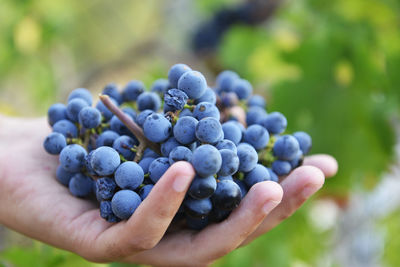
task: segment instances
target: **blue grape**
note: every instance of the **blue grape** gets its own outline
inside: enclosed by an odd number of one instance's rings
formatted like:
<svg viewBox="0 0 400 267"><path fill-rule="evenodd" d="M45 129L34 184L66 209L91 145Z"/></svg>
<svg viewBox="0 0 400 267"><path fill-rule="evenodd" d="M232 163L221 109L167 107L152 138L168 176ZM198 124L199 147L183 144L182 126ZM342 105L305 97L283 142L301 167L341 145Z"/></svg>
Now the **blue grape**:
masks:
<svg viewBox="0 0 400 267"><path fill-rule="evenodd" d="M197 104L203 102L208 102L215 105L216 103L216 94L213 89L212 89L208 87L204 92L199 98L195 99L195 104Z"/></svg>
<svg viewBox="0 0 400 267"><path fill-rule="evenodd" d="M198 104L197 104L193 112L193 116L198 120L200 120L206 117L213 117L217 119L218 120L220 120L220 113L218 109L214 104L206 102L202 102Z"/></svg>
<svg viewBox="0 0 400 267"><path fill-rule="evenodd" d="M102 201L100 204L100 216L107 221L111 223L119 222L120 220L120 219L116 217L114 213L112 212L112 208L111 201Z"/></svg>
<svg viewBox="0 0 400 267"><path fill-rule="evenodd" d="M193 112L188 109L184 109L179 113L179 117L181 118L187 116L193 117Z"/></svg>
<svg viewBox="0 0 400 267"><path fill-rule="evenodd" d="M168 139L170 135L172 130L172 125L163 115L156 113L153 114L147 117L143 125L143 130L146 137L151 141L156 143L163 142Z"/></svg>
<svg viewBox="0 0 400 267"><path fill-rule="evenodd" d="M196 140L195 130L198 123L197 119L196 119L192 117L182 117L180 118L179 118L173 129L174 136L179 143L186 145L192 143Z"/></svg>
<svg viewBox="0 0 400 267"><path fill-rule="evenodd" d="M247 105L250 107L254 106L258 106L264 109L266 108L266 104L265 100L262 96L258 95L252 95L248 100Z"/></svg>
<svg viewBox="0 0 400 267"><path fill-rule="evenodd" d="M193 154L191 150L188 148L184 146L177 146L170 152L169 157L169 162L171 165L176 162L179 161L184 161L191 162Z"/></svg>
<svg viewBox="0 0 400 267"><path fill-rule="evenodd" d="M239 186L241 193L241 198L243 199L246 195L248 191L247 186L244 181L236 179L233 181Z"/></svg>
<svg viewBox="0 0 400 267"><path fill-rule="evenodd" d="M86 150L81 146L76 144L72 144L67 146L61 151L59 159L61 165L66 171L73 172L77 172L81 170L84 165L84 161L85 157L87 154Z"/></svg>
<svg viewBox="0 0 400 267"><path fill-rule="evenodd" d="M242 138L242 132L239 125L238 126L239 123L233 121L229 121L222 124L222 128L224 133L224 138L230 140L236 145L238 145L240 142Z"/></svg>
<svg viewBox="0 0 400 267"><path fill-rule="evenodd" d="M233 181L233 177L230 175L226 176L219 176L216 178L220 181L226 180L230 180Z"/></svg>
<svg viewBox="0 0 400 267"><path fill-rule="evenodd" d="M217 142L218 142L221 137L221 134L223 134L222 127L219 121L216 119L212 117L207 117L205 118L200 120L196 126L196 130L195 133L198 140L203 143L209 143L213 144Z"/></svg>
<svg viewBox="0 0 400 267"><path fill-rule="evenodd" d="M209 221L208 217L207 216L203 218L193 218L189 216L186 216L186 224L189 229L195 230L199 231L203 229L208 225Z"/></svg>
<svg viewBox="0 0 400 267"><path fill-rule="evenodd" d="M129 82L128 82L124 89L123 88L122 97L125 102L137 101L138 98L144 91L145 90L144 85L141 81L133 80Z"/></svg>
<svg viewBox="0 0 400 267"><path fill-rule="evenodd" d="M115 181L120 188L125 189L135 190L136 189L143 183L144 178L144 174L143 170L140 165L135 162L129 161L123 163L119 166L115 172L114 177L115 177Z"/></svg>
<svg viewBox="0 0 400 267"><path fill-rule="evenodd" d="M106 178L100 178L96 180L95 185L95 189L96 197L98 201L110 200L113 196L116 190L117 186L113 179L105 177Z"/></svg>
<svg viewBox="0 0 400 267"><path fill-rule="evenodd" d="M170 167L169 160L167 157L159 157L152 162L149 167L149 176L153 183L156 183L162 176L167 170Z"/></svg>
<svg viewBox="0 0 400 267"><path fill-rule="evenodd" d="M272 163L272 168L273 172L274 172L279 176L286 175L290 173L291 169L291 165L290 163L286 161L277 160Z"/></svg>
<svg viewBox="0 0 400 267"><path fill-rule="evenodd" d="M221 100L221 104L225 107L232 107L238 104L239 100L236 94L232 92L224 92L226 93L222 93L220 97Z"/></svg>
<svg viewBox="0 0 400 267"><path fill-rule="evenodd" d="M162 143L160 148L162 156L167 157L168 157L171 151L175 148L181 145L176 139L175 137L170 137L163 143Z"/></svg>
<svg viewBox="0 0 400 267"><path fill-rule="evenodd" d="M99 176L98 175L93 169L90 162L91 158L93 154L94 150L90 151L85 157L85 161L84 163L86 171L89 175L95 176Z"/></svg>
<svg viewBox="0 0 400 267"><path fill-rule="evenodd" d="M148 157L157 158L161 156L149 148L146 148L143 153L143 158Z"/></svg>
<svg viewBox="0 0 400 267"><path fill-rule="evenodd" d="M235 144L230 140L225 139L220 141L215 145L218 150L227 149L231 150L232 151L236 154L237 152L237 148Z"/></svg>
<svg viewBox="0 0 400 267"><path fill-rule="evenodd" d="M222 160L220 152L213 146L206 144L207 145L202 145L198 147L194 150L192 160L192 164L196 171L199 176L205 177L213 175L217 173L221 169Z"/></svg>
<svg viewBox="0 0 400 267"><path fill-rule="evenodd" d="M303 155L307 155L309 152L312 146L312 140L310 136L307 133L299 131L300 132L297 132L293 133L293 135L297 140L299 144L301 150L303 154Z"/></svg>
<svg viewBox="0 0 400 267"><path fill-rule="evenodd" d="M152 110L147 109L142 111L141 111L137 117L136 121L139 126L143 127L143 125L147 117L154 113L156 113Z"/></svg>
<svg viewBox="0 0 400 267"><path fill-rule="evenodd" d="M50 154L54 155L58 155L67 144L65 136L60 133L54 132L47 136L43 144L46 151Z"/></svg>
<svg viewBox="0 0 400 267"><path fill-rule="evenodd" d="M100 112L106 121L110 120L114 114L102 103L104 102L99 101L96 105L96 107ZM110 101L114 104L118 106L118 103L112 98L110 98Z"/></svg>
<svg viewBox="0 0 400 267"><path fill-rule="evenodd" d="M52 126L58 121L67 119L66 107L65 105L60 103L56 103L51 106L50 107L48 110L48 121L51 126Z"/></svg>
<svg viewBox="0 0 400 267"><path fill-rule="evenodd" d="M89 177L81 173L76 173L71 179L69 183L69 189L72 195L76 196L77 197L86 197L90 195L93 191L93 180Z"/></svg>
<svg viewBox="0 0 400 267"><path fill-rule="evenodd" d="M76 173L77 172L72 172L66 171L61 165L57 167L56 173L56 177L59 182L65 186L68 186L71 179Z"/></svg>
<svg viewBox="0 0 400 267"><path fill-rule="evenodd" d="M161 105L161 100L158 94L157 94L153 92L145 92L138 96L137 103L138 110L142 111L148 109L155 111L157 111L160 109Z"/></svg>
<svg viewBox="0 0 400 267"><path fill-rule="evenodd" d="M221 149L223 150L219 150L222 160L222 164L220 170L219 169L218 175L225 176L232 175L238 171L239 165L239 159L236 153L231 150L225 149Z"/></svg>
<svg viewBox="0 0 400 267"><path fill-rule="evenodd" d="M98 110L98 109L91 107L85 107L79 112L78 117L79 123L84 127L88 129L90 129L95 128L99 126L101 122L101 114Z"/></svg>
<svg viewBox="0 0 400 267"><path fill-rule="evenodd" d="M247 173L246 173L244 181L249 188L253 186L254 184L265 181L270 180L271 180L270 175L270 174L267 168L262 165L258 164L257 164L255 168L249 172Z"/></svg>
<svg viewBox="0 0 400 267"><path fill-rule="evenodd" d="M256 150L260 150L265 148L267 145L269 141L269 134L267 130L261 126L256 124L249 126L245 132L243 138L244 142L248 143L253 146Z"/></svg>
<svg viewBox="0 0 400 267"><path fill-rule="evenodd" d="M211 197L212 202L213 206L217 209L224 210L232 210L238 206L241 200L241 191L239 186L233 181L228 180L224 180L217 183L217 187L214 193Z"/></svg>
<svg viewBox="0 0 400 267"><path fill-rule="evenodd" d="M255 149L250 145L246 143L242 143L237 146L238 151L237 154L239 158L240 163L239 166L239 171L248 172L252 170L256 165L258 161L258 155Z"/></svg>
<svg viewBox="0 0 400 267"><path fill-rule="evenodd" d="M105 131L96 139L96 147L98 148L103 146L107 146L112 147L115 140L121 136L117 133L113 131L109 130Z"/></svg>
<svg viewBox="0 0 400 267"><path fill-rule="evenodd" d="M186 104L188 99L188 97L185 92L182 91L177 89L170 89L165 93L164 98L164 112L172 111L173 112L180 110L182 110Z"/></svg>
<svg viewBox="0 0 400 267"><path fill-rule="evenodd" d="M166 79L159 79L155 81L154 82L151 87L151 91L157 93L161 96L162 96L166 93L169 88L169 81Z"/></svg>
<svg viewBox="0 0 400 267"><path fill-rule="evenodd" d="M53 132L61 133L62 134L67 138L74 138L78 137L78 130L77 128L71 121L63 119L55 123L53 127Z"/></svg>
<svg viewBox="0 0 400 267"><path fill-rule="evenodd" d="M185 64L174 64L170 69L168 73L168 77L169 83L172 88L177 88L178 86L178 81L183 74L189 71L191 71L191 68Z"/></svg>
<svg viewBox="0 0 400 267"><path fill-rule="evenodd" d="M273 112L263 117L259 122L260 125L267 129L270 134L280 134L284 132L287 126L287 120L285 116L282 113L278 112Z"/></svg>
<svg viewBox="0 0 400 267"><path fill-rule="evenodd" d="M231 210L221 210L214 207L213 208L208 217L213 221L216 222L220 222L224 220L229 217L230 213L231 215Z"/></svg>
<svg viewBox="0 0 400 267"><path fill-rule="evenodd" d="M229 70L225 70L218 75L216 81L217 87L222 91L227 92L231 91L231 88L234 82L238 79L239 79L239 75L238 74L234 72Z"/></svg>
<svg viewBox="0 0 400 267"><path fill-rule="evenodd" d="M186 198L183 203L185 211L189 216L197 218L203 218L211 212L212 208L212 204L210 199L208 198L200 199Z"/></svg>
<svg viewBox="0 0 400 267"><path fill-rule="evenodd" d="M125 107L121 110L125 113L130 116L133 120L134 121L136 121L137 115L136 111L129 107Z"/></svg>
<svg viewBox="0 0 400 267"><path fill-rule="evenodd" d="M119 218L123 220L129 219L132 214L133 214L140 204L141 203L141 199L139 195L133 191L129 190L122 190L120 191L116 192L111 201L112 210L115 215Z"/></svg>
<svg viewBox="0 0 400 267"><path fill-rule="evenodd" d="M249 126L255 124L267 115L266 111L262 108L258 106L253 106L249 108L246 115L246 124Z"/></svg>
<svg viewBox="0 0 400 267"><path fill-rule="evenodd" d="M205 78L200 72L196 71L187 71L179 78L178 83L178 89L181 90L186 93L187 96L191 99L195 99L201 97L204 93L207 88L207 83Z"/></svg>
<svg viewBox="0 0 400 267"><path fill-rule="evenodd" d="M271 180L271 181L278 182L279 180L278 176L271 168L267 168L269 172Z"/></svg>
<svg viewBox="0 0 400 267"><path fill-rule="evenodd" d="M120 105L123 103L123 98L121 94L118 89L118 86L114 83L108 83L104 88L102 92L103 95L107 95L112 98Z"/></svg>
<svg viewBox="0 0 400 267"><path fill-rule="evenodd" d="M208 198L215 192L217 185L216 179L212 176L205 177L205 178L198 176L196 176L193 180L188 190L188 192L189 196L195 199L201 199Z"/></svg>
<svg viewBox="0 0 400 267"><path fill-rule="evenodd" d="M236 93L236 94L240 100L248 99L252 93L253 92L253 88L249 81L248 81L244 79L236 79L234 83L232 85L231 90Z"/></svg>
<svg viewBox="0 0 400 267"><path fill-rule="evenodd" d="M74 90L69 94L68 101L69 102L74 99L82 99L86 102L88 106L91 106L92 104L92 97L91 92L84 88L78 88Z"/></svg>
<svg viewBox="0 0 400 267"><path fill-rule="evenodd" d="M124 135L119 137L118 137L114 142L112 147L127 160L129 161L134 159L135 155L135 154L136 153L131 150L137 143L134 139L128 136Z"/></svg>
<svg viewBox="0 0 400 267"><path fill-rule="evenodd" d="M281 160L285 160L289 161L295 158L297 154L300 149L297 139L290 135L283 135L278 138L275 143L273 147L273 153L277 158Z"/></svg>
<svg viewBox="0 0 400 267"><path fill-rule="evenodd" d="M79 114L81 110L85 107L89 107L88 106L87 102L83 99L79 98L73 98L67 105L67 115L70 120L74 122L78 122L79 120Z"/></svg>
<svg viewBox="0 0 400 267"><path fill-rule="evenodd" d="M155 158L149 157L146 157L142 158L139 162L139 164L143 170L144 174L147 174L149 169L150 164L155 160Z"/></svg>
<svg viewBox="0 0 400 267"><path fill-rule="evenodd" d="M120 157L117 151L110 147L105 146L97 148L97 149L93 152L90 163L94 171L100 175L101 176L107 176L113 174L120 164Z"/></svg>
<svg viewBox="0 0 400 267"><path fill-rule="evenodd" d="M142 200L143 201L150 193L154 186L155 185L149 184L148 184L144 186L140 189L139 194L139 195Z"/></svg>
<svg viewBox="0 0 400 267"><path fill-rule="evenodd" d="M116 132L121 135L133 135L131 132L123 122L115 115L111 118L110 123L110 128L115 132ZM130 118L133 122L133 118L128 114L125 114Z"/></svg>
<svg viewBox="0 0 400 267"><path fill-rule="evenodd" d="M293 169L301 165L303 161L303 154L301 150L298 150L298 151L295 157L291 160L289 162L292 168Z"/></svg>

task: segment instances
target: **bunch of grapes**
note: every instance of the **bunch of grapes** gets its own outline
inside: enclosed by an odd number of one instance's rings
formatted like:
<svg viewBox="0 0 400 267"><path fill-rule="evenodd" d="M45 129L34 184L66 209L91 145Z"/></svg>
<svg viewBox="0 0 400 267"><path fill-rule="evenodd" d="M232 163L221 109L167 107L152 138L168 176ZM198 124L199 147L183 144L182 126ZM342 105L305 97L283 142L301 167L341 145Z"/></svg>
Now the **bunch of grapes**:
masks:
<svg viewBox="0 0 400 267"><path fill-rule="evenodd" d="M266 103L263 97L253 94L252 85L233 71L224 71L218 75L215 88L209 88L203 75L184 64L176 64L169 69L168 78L154 81L150 91L146 91L142 82L134 80L129 82L121 92L115 84L107 84L98 103L92 108L92 97L88 90L81 88L76 89L69 94L67 106L58 102L48 109L48 120L54 131L44 140L44 148L48 153L59 156L59 165L56 174L57 180L68 188L73 196L85 198L95 197L99 203L101 217L110 222L116 222L130 218L140 204L150 193L153 187L171 165L178 161L189 161L197 172L177 215L186 220L187 226L193 229L201 229L210 223L224 220L238 205L249 189L256 183L269 180L279 182L278 177L285 175L301 164L303 158L311 149L311 137L303 132L297 132L292 135L284 134L287 124L286 118L279 112L266 113Z"/></svg>

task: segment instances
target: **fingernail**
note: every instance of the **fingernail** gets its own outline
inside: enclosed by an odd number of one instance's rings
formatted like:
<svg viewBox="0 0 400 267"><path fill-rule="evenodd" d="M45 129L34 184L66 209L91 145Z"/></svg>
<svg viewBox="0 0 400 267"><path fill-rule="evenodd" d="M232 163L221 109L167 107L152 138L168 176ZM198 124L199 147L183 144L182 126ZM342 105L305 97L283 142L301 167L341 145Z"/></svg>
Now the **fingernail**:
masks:
<svg viewBox="0 0 400 267"><path fill-rule="evenodd" d="M280 202L270 200L266 203L264 205L262 209L263 213L266 214L270 213Z"/></svg>
<svg viewBox="0 0 400 267"><path fill-rule="evenodd" d="M316 186L317 185L307 185L302 191L302 195L304 198L308 198L317 191Z"/></svg>
<svg viewBox="0 0 400 267"><path fill-rule="evenodd" d="M177 177L173 183L173 188L175 191L179 193L185 191L188 185L188 181L190 181L190 177L180 176L181 177Z"/></svg>

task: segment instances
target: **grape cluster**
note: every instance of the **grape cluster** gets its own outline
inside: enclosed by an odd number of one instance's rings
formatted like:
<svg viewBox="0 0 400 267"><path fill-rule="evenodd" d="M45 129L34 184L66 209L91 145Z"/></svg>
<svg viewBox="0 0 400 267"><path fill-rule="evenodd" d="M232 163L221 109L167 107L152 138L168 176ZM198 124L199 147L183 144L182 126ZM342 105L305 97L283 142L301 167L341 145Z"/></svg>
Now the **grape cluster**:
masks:
<svg viewBox="0 0 400 267"><path fill-rule="evenodd" d="M121 92L115 84L107 84L94 108L92 96L87 89L79 88L72 91L66 105L59 103L52 105L48 111L48 121L54 130L44 140L44 148L48 153L59 156L60 164L55 175L60 183L68 187L72 195L84 198L95 197L99 203L101 217L110 222L115 222L128 219L171 165L178 161L189 161L197 172L177 215L185 219L188 227L194 229L201 229L210 223L224 220L237 205L255 183L269 180L278 182L278 177L288 174L292 170L302 164L302 159L311 149L311 138L306 132L297 132L292 135L284 134L287 124L285 116L278 112L267 113L265 98L253 94L252 85L233 71L224 71L217 76L215 88L208 87L205 77L185 64L176 64L169 70L168 79L158 79L148 92L141 81L130 81Z"/></svg>

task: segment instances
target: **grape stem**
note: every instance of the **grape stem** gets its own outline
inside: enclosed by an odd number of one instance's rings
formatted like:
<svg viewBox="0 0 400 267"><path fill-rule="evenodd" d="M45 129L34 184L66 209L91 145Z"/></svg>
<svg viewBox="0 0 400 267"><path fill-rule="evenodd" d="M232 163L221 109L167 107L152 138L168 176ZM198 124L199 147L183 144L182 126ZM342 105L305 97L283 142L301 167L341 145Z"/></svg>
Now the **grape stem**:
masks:
<svg viewBox="0 0 400 267"><path fill-rule="evenodd" d="M139 141L139 144L134 161L136 162L140 161L141 158L145 149L148 147L158 154L161 154L159 144L152 142L146 138L140 126L139 126L127 115L116 105L111 101L108 95L100 95L99 98L103 103L113 114L117 116L120 120L134 135Z"/></svg>

